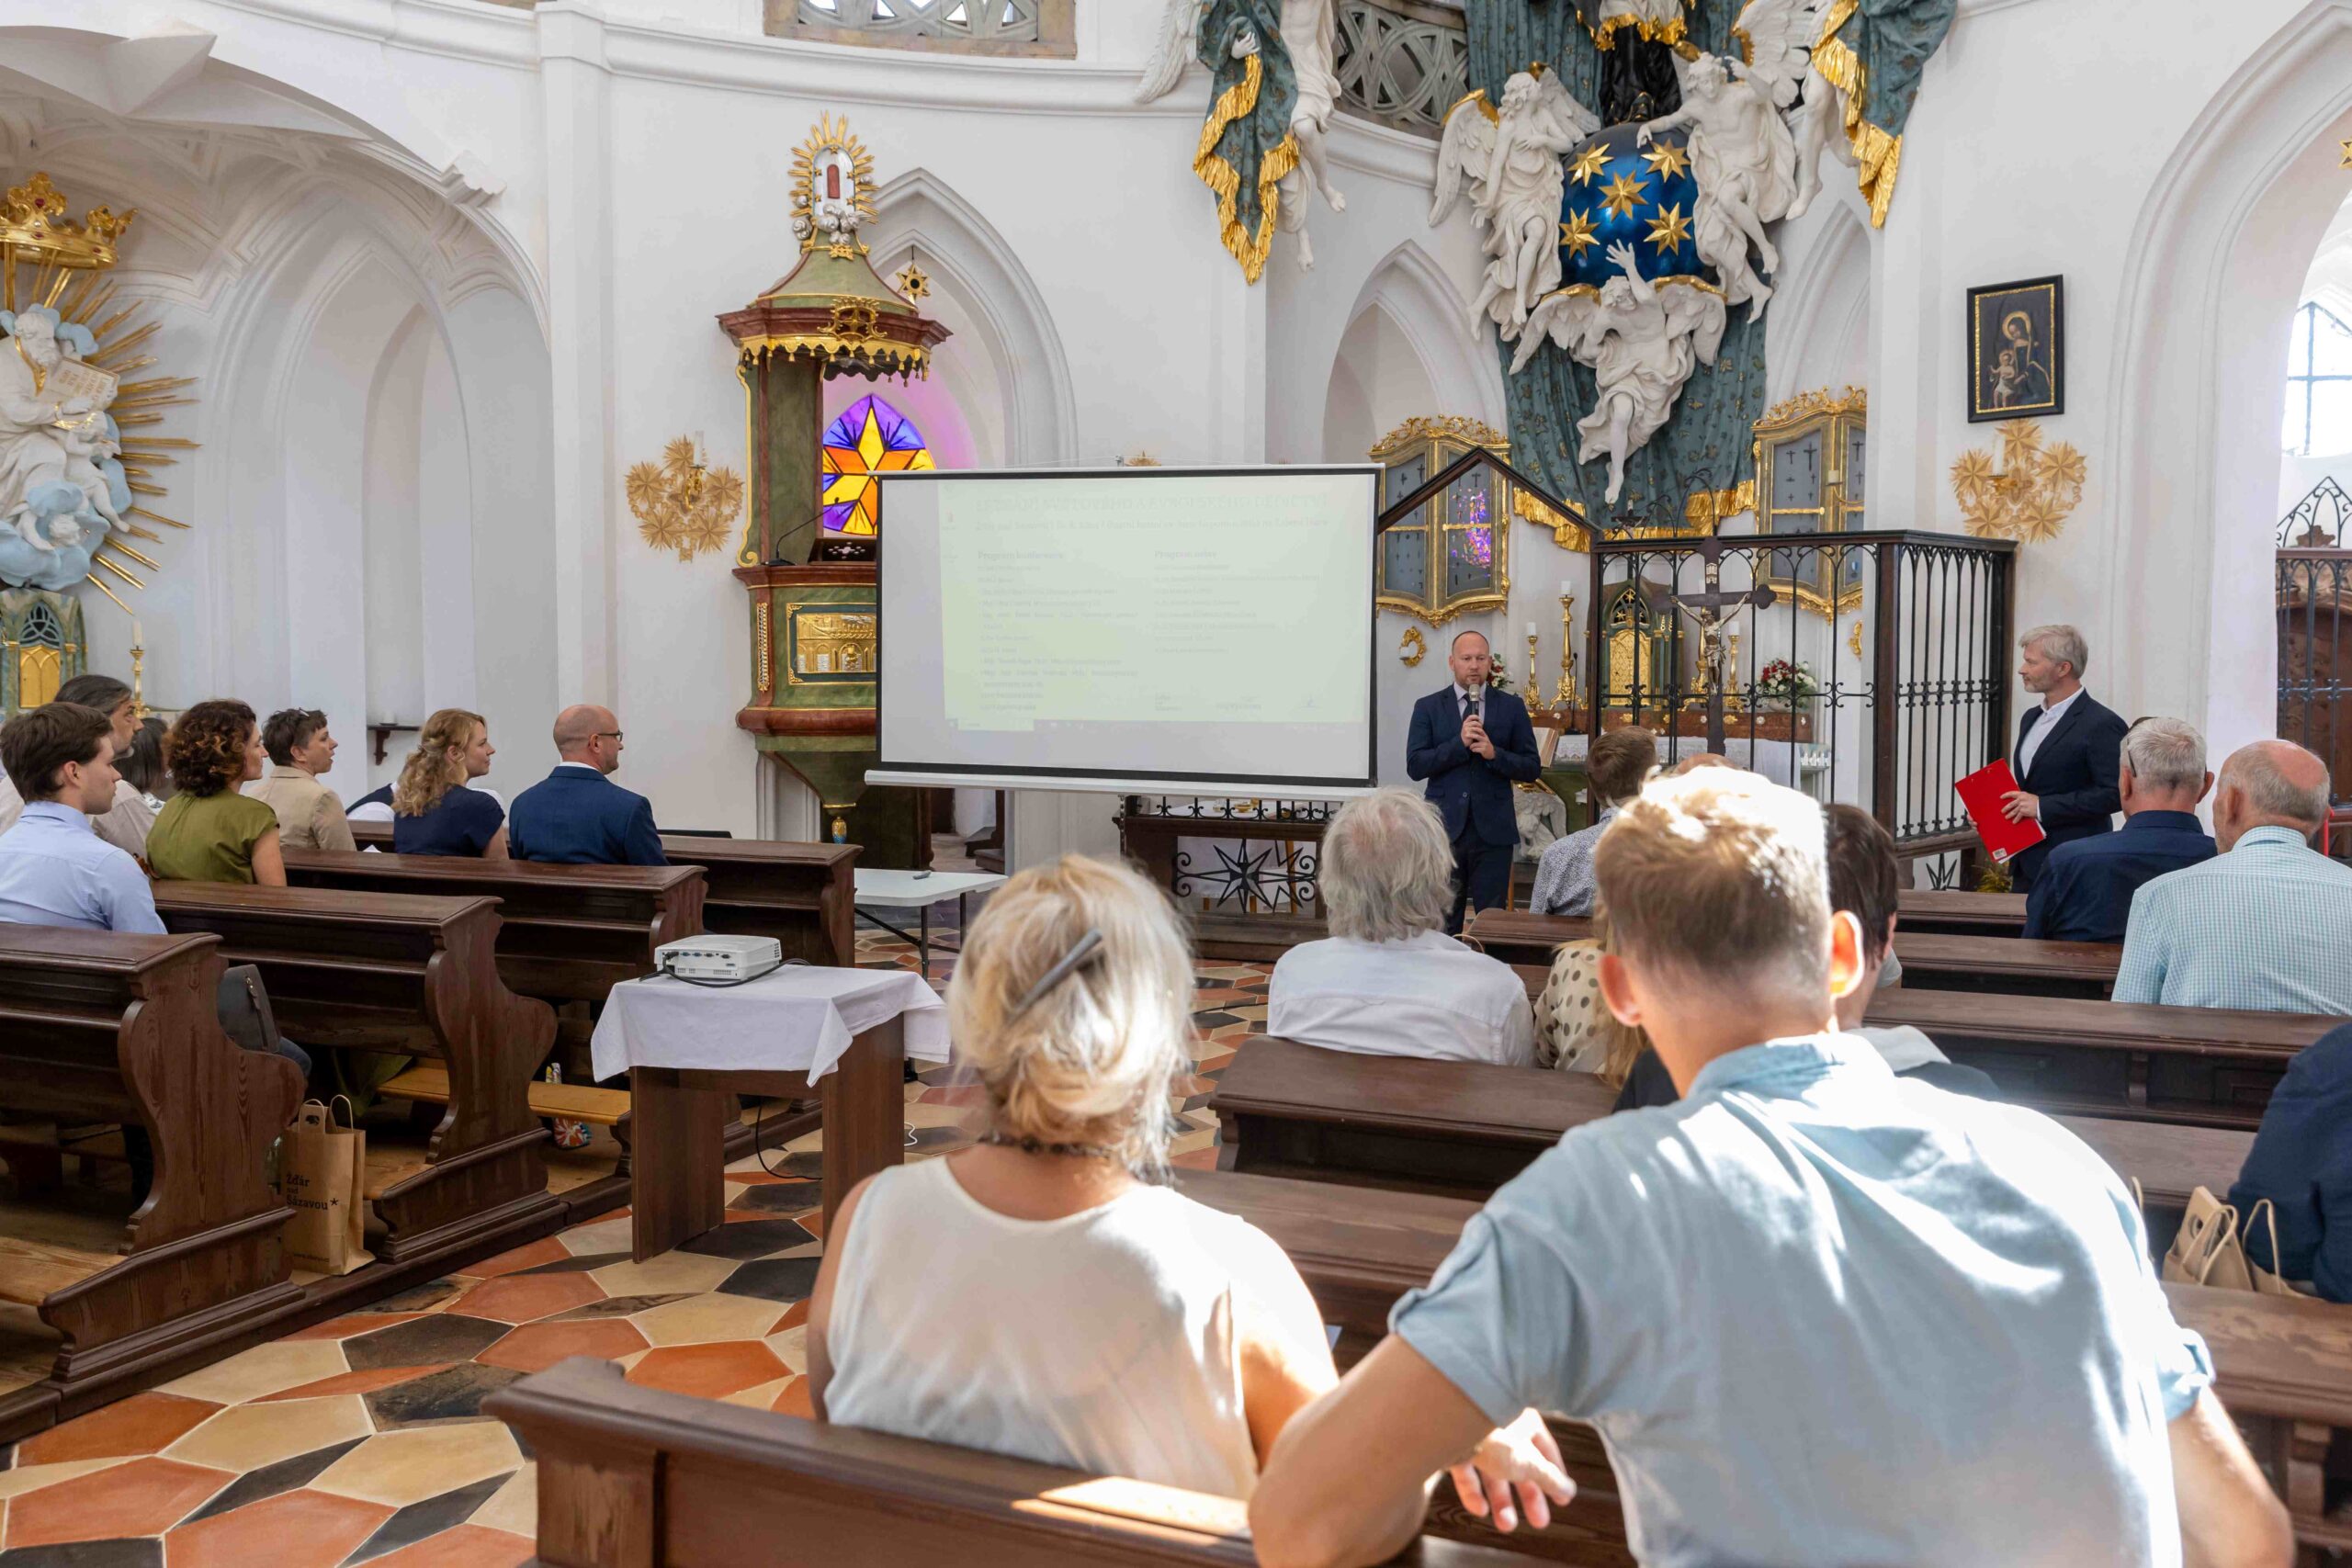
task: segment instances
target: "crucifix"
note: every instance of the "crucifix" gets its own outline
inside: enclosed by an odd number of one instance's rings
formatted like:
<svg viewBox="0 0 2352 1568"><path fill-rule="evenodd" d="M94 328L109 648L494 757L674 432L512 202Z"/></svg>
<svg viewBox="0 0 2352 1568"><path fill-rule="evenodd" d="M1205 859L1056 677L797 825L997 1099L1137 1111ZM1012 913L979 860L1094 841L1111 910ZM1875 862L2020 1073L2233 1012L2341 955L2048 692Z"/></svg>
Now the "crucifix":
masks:
<svg viewBox="0 0 2352 1568"><path fill-rule="evenodd" d="M1724 721L1726 671L1724 627L1747 607L1767 608L1777 601L1774 590L1760 583L1740 592L1724 592L1720 586L1723 541L1712 534L1691 547L1702 560L1706 592L1688 595L1668 592L1665 601L1691 620L1702 637L1697 664L1705 696L1708 719L1708 750L1720 754L1726 749Z"/></svg>

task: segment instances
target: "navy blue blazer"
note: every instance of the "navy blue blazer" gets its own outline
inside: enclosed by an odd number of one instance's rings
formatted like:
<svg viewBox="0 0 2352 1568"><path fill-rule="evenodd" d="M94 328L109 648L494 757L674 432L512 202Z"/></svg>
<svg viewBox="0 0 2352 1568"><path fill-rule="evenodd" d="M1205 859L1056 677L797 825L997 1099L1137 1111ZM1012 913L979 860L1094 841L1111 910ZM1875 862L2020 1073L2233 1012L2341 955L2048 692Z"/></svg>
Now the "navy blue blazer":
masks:
<svg viewBox="0 0 2352 1568"><path fill-rule="evenodd" d="M560 765L544 780L519 794L508 816L510 854L516 859L566 863L667 865L648 799L616 785L596 771L580 765Z"/></svg>
<svg viewBox="0 0 2352 1568"><path fill-rule="evenodd" d="M2046 838L2011 859L2010 868L2018 886L2029 891L2052 852L2062 844L2110 831L2112 816L2120 810L2120 747L2129 725L2084 691L2071 705L2033 757L2030 768L2019 776L2020 788L2040 797L2040 821ZM2028 709L2019 728L2018 750L2047 711L2038 703Z"/></svg>
<svg viewBox="0 0 2352 1568"><path fill-rule="evenodd" d="M2268 1103L2245 1166L2228 1198L2244 1217L2259 1200L2269 1199L2276 1210L2279 1258L2272 1258L2268 1225L2252 1223L2242 1227L2247 1252L2255 1262L2296 1280L2309 1280L2321 1296L2335 1302L2352 1302L2352 1024L2337 1028L2295 1055Z"/></svg>
<svg viewBox="0 0 2352 1568"><path fill-rule="evenodd" d="M2219 852L2214 840L2204 832L2194 813L2148 809L2127 817L2120 830L2063 843L2047 857L2030 891L2024 937L2048 940L2117 942L2124 940L2132 900L2138 888L2159 875L2211 859Z"/></svg>
<svg viewBox="0 0 2352 1568"><path fill-rule="evenodd" d="M1514 695L1487 686L1481 700L1486 731L1496 750L1493 759L1481 758L1461 742L1461 705L1452 684L1418 701L1412 714L1408 740L1407 767L1409 778L1426 782L1425 795L1441 811L1449 838L1459 840L1466 824L1475 827L1478 839L1488 845L1517 844L1519 838L1511 782L1536 780L1542 770L1532 728L1522 702Z"/></svg>

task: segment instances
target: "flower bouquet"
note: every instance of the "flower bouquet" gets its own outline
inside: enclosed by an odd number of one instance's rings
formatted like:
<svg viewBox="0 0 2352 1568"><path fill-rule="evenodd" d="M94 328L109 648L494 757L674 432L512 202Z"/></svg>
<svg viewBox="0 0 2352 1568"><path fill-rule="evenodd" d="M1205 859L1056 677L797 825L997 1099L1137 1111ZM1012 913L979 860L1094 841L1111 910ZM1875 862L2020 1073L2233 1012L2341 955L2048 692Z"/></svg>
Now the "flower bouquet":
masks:
<svg viewBox="0 0 2352 1568"><path fill-rule="evenodd" d="M1794 712L1816 696L1820 689L1818 679L1807 664L1777 658L1766 665L1758 675L1754 689L1758 705L1766 711Z"/></svg>

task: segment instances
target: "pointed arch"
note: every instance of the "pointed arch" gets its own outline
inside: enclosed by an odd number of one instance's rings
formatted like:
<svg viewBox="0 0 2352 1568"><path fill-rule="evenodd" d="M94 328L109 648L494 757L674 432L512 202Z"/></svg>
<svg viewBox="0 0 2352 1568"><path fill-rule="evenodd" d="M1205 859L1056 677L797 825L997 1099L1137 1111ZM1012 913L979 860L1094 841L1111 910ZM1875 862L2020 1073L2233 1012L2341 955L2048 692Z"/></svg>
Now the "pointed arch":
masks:
<svg viewBox="0 0 2352 1568"><path fill-rule="evenodd" d="M1011 465L1062 465L1077 460L1079 446L1075 398L1068 361L1049 305L1012 244L962 196L926 167L910 168L876 190L876 218L860 231L885 277L895 276L909 259L918 262L961 314L968 349L953 337L934 360L934 374L964 378L957 400L980 446L985 419L1000 421L1001 460ZM989 414L978 405L981 396L993 400Z"/></svg>
<svg viewBox="0 0 2352 1568"><path fill-rule="evenodd" d="M1413 349L1442 406L1428 412L1471 415L1499 430L1507 429L1508 414L1501 369L1493 344L1468 321L1469 307L1437 262L1418 240L1409 239L1394 247L1367 277L1348 317L1350 330L1367 309L1381 308Z"/></svg>
<svg viewBox="0 0 2352 1568"><path fill-rule="evenodd" d="M2217 754L2272 731L2275 688L2271 556L2287 334L2308 265L2335 212L2307 195L2333 184L2339 143L2352 130L2352 0L2316 0L2278 29L2212 98L2167 159L2135 225L2118 300L2119 337L2107 381L2109 476L2087 547L2075 556L2109 563L2096 585L2114 648L2104 660L2124 709L2183 712L2201 720ZM2185 567L2204 571L2209 592L2182 616L2147 615Z"/></svg>

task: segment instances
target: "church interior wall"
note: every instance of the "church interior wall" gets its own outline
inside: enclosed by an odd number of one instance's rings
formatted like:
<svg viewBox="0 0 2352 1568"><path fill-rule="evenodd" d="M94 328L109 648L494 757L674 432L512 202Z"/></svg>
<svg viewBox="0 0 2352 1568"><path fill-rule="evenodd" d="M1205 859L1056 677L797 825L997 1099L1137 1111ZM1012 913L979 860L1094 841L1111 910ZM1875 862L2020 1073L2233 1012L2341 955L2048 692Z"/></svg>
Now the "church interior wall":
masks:
<svg viewBox="0 0 2352 1568"><path fill-rule="evenodd" d="M741 396L716 317L788 269L787 153L820 112L847 113L886 183L869 241L888 272L912 259L934 278L933 310L956 331L933 381L902 395L944 457L979 463L1342 459L1411 413L1464 413L1502 423L1493 348L1464 319L1481 263L1465 218L1429 227L1430 142L1341 116L1331 142L1349 211L1309 213L1317 267L1301 274L1284 235L1254 289L1215 243L1186 152L1206 89L1199 76L1148 110L1130 104L1148 8L1080 6L1075 61L1010 61L821 48L729 34L741 6L665 0L667 21L577 5L515 12L446 0L390 0L363 20L288 0L196 4L187 19L219 31L218 65L339 130L234 189L229 163L174 171L92 143L11 140L12 162L38 154L85 192L143 209L125 282L158 301L168 362L203 368L202 452L172 479L198 530L175 538L143 605L159 704L220 691L327 704L354 739L377 703L469 701L489 714L520 779L545 761L544 716L570 696L612 696L631 730L630 775L677 820L747 832L777 819L781 786L730 723L743 694L747 617L724 558L684 565L637 540L618 476L676 434L705 432L712 462L743 467ZM2324 145L2347 75L2290 56L2335 57L2352 9L2338 0L2145 7L2131 27L2050 0L1969 3L1919 94L1890 222L1870 231L1846 182L1789 231L1773 324L1771 393L1866 383L1871 399L1873 525L1957 528L1950 465L1994 434L1964 419L1962 293L1970 284L2064 275L2070 412L2043 423L2088 458L2086 500L2058 538L2020 548L2018 622L2075 619L2092 638L2103 697L2132 711L2185 710L2218 728L2267 705L2264 549L2277 516L2275 291L2292 295L2320 233L2255 210L2295 149ZM1514 527L1511 604L1480 624L1520 677L1530 620L1547 683L1558 670L1558 585L1587 569L1523 524ZM269 379L302 365L375 389L345 423ZM1107 803L1055 805L1045 846L1107 833ZM363 658L344 646L368 621L421 632L415 653ZM380 310L365 287L324 315L323 266L383 268ZM2229 280L2261 276L2258 330L2223 339ZM92 0L76 20L99 35L147 25L130 0ZM94 600L94 642L128 646L118 611ZM2225 430L2217 389L2242 386L2248 412ZM0 0L0 28L29 23L29 0ZM1383 623L1384 705L1399 633ZM2197 245L2187 214L2235 238Z"/></svg>

